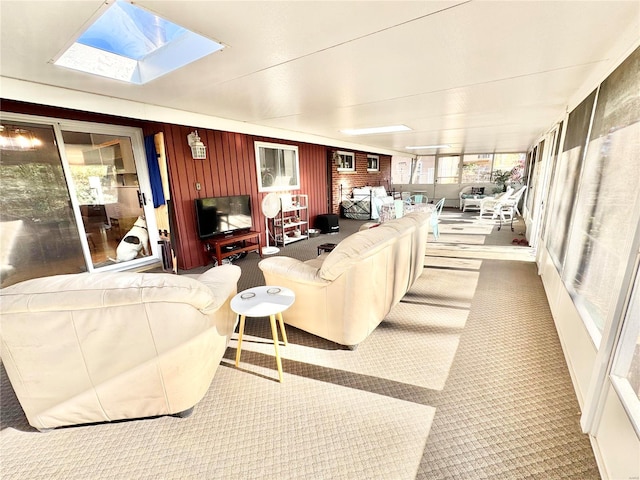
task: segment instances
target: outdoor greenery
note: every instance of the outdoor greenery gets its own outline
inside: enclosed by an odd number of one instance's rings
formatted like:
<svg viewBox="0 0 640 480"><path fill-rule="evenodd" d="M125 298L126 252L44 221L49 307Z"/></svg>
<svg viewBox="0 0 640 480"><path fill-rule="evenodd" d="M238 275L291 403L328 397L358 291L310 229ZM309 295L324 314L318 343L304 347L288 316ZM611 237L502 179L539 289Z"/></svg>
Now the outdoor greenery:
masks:
<svg viewBox="0 0 640 480"><path fill-rule="evenodd" d="M46 163L28 163L20 165L3 165L0 170L0 178L2 178L2 211L13 217L27 219L34 221L45 221L57 218L67 218L70 207L70 198L63 175L61 165L53 165Z"/></svg>

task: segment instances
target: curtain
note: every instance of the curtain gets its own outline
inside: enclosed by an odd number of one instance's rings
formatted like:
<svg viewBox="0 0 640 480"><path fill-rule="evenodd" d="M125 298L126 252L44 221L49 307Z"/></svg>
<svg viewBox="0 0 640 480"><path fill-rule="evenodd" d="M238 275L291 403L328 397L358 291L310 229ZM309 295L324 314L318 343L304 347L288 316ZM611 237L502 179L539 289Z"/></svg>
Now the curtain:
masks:
<svg viewBox="0 0 640 480"><path fill-rule="evenodd" d="M154 207L155 208L165 204L165 199L157 155L153 135L149 135L144 137L146 156L149 175L153 199Z"/></svg>

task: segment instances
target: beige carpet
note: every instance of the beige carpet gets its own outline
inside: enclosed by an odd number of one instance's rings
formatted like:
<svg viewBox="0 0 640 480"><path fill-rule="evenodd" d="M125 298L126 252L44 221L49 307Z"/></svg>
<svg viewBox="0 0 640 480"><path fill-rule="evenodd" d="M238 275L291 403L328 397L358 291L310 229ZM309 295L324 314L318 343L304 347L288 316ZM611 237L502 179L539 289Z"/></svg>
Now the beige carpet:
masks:
<svg viewBox="0 0 640 480"><path fill-rule="evenodd" d="M283 359L285 382L289 375L288 362L310 363L317 366L390 380L430 389L440 390L444 387L470 307L478 276L477 272L426 270L400 304L394 307L383 323L363 342L353 351L344 348L291 327L286 328L290 346L281 345L279 352ZM247 319L241 359L241 368L251 371L256 363L271 369L275 368L275 355L268 319ZM237 343L235 335L227 353L229 364L233 365ZM277 371L260 371L262 375L277 378Z"/></svg>
<svg viewBox="0 0 640 480"><path fill-rule="evenodd" d="M599 475L588 438L580 432L578 406L530 247L512 247L511 238L523 238L523 225L517 222L515 232L493 229L489 235L473 214L444 210L439 241L429 242L423 275L382 324L353 352L288 326L289 346L282 350L285 383L278 383L270 332L265 319L249 319L240 368L234 368L235 339L230 346L205 397L187 420L169 417L58 429L42 435L28 425L2 367L0 373L0 478L7 479L386 479L598 479ZM341 219L339 235L322 236L286 246L279 254L304 259L314 257L318 243L337 242L360 227L361 222ZM263 284L256 254L250 254L236 263L243 269L239 289ZM451 236L484 236L484 242L460 243Z"/></svg>
<svg viewBox="0 0 640 480"><path fill-rule="evenodd" d="M311 381L305 377L289 376L283 385L239 370L221 367L216 374L212 386L191 417L184 419L170 417L59 429L44 434L28 430L23 423L17 428L5 426L0 434L2 452L1 479L160 479L325 478L415 478L435 409L431 407L325 382Z"/></svg>

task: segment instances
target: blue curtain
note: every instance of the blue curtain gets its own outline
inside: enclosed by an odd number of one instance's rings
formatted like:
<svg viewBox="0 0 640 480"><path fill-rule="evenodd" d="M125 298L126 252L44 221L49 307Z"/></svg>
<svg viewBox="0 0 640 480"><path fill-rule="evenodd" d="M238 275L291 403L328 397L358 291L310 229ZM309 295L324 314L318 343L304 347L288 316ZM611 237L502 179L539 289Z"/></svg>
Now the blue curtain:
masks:
<svg viewBox="0 0 640 480"><path fill-rule="evenodd" d="M154 208L158 208L160 206L165 204L165 200L158 160L153 135L144 136L145 149L153 199Z"/></svg>

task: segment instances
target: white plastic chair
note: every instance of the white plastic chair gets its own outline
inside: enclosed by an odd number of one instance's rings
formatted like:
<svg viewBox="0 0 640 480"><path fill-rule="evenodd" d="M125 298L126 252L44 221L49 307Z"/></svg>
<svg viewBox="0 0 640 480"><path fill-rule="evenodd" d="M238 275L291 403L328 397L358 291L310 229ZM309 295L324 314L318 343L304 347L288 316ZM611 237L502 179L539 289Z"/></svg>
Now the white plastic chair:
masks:
<svg viewBox="0 0 640 480"><path fill-rule="evenodd" d="M526 189L526 184L506 199L500 202L496 207L496 209L499 213L500 219L500 223L498 229L499 231L501 228L502 222L506 222L506 218L507 214L510 218L510 223L511 231L514 231L513 224L513 219L516 213L519 215L521 215L518 208L518 204L523 194Z"/></svg>
<svg viewBox="0 0 640 480"><path fill-rule="evenodd" d="M505 201L514 193L514 189L512 187L508 187L506 191L496 197L487 197L482 200L480 206L480 219L486 214L491 214L491 218L495 219L501 210L497 206Z"/></svg>

